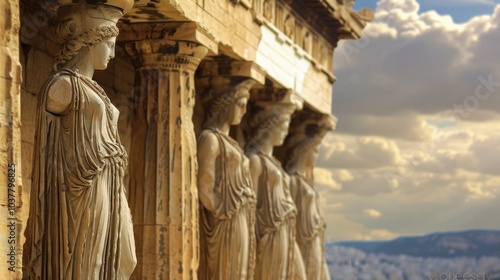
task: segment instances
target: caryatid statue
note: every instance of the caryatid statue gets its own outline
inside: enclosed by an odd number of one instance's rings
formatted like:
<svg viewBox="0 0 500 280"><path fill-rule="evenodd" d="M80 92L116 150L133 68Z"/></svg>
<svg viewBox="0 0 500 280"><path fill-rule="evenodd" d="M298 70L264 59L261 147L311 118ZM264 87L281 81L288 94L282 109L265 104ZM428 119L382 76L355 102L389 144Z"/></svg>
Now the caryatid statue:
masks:
<svg viewBox="0 0 500 280"><path fill-rule="evenodd" d="M66 5L58 7L58 22L55 29L57 35L63 44L55 59L54 70L44 85L38 97L37 120L29 219L27 224L23 261L25 279L129 279L136 265L135 247L132 221L125 193L123 179L127 164L126 151L120 143L117 127L119 112L106 95L103 89L92 78L95 70L104 70L114 55L117 32L116 22L134 5L132 0L109 0L105 1L93 1L93 5L85 2L69 1Z"/></svg>
<svg viewBox="0 0 500 280"><path fill-rule="evenodd" d="M203 128L198 137L198 181L200 202L200 265L197 279L204 280L249 280L253 279L255 256L255 210L256 196L252 186L248 159L236 141L229 136L230 125L238 125L245 113L250 89L254 82L250 79L232 81L229 85L210 90L202 98L207 111Z"/></svg>
<svg viewBox="0 0 500 280"><path fill-rule="evenodd" d="M284 164L286 170L291 177L291 193L298 211L297 222L297 241L301 251L305 267L308 280L329 280L330 276L326 262L324 251L325 242L324 237L324 233L326 226L319 209L319 196L314 186L313 173L314 165L317 158L319 146L327 131L331 130L335 127L336 119L332 116L303 111L305 113L297 114L292 121L291 130L284 144L280 149L279 156Z"/></svg>
<svg viewBox="0 0 500 280"><path fill-rule="evenodd" d="M288 132L291 116L294 111L302 107L302 103L298 101L291 91L288 91L280 101L257 101L250 106L250 110L245 119L247 134L245 151L250 160L250 165L254 187L257 193L256 225L257 243L256 266L255 280L264 280L306 279L304 266L299 248L296 243L296 236L295 231L297 211L290 192L289 183L289 178L281 164L273 155L274 147L282 145Z"/></svg>

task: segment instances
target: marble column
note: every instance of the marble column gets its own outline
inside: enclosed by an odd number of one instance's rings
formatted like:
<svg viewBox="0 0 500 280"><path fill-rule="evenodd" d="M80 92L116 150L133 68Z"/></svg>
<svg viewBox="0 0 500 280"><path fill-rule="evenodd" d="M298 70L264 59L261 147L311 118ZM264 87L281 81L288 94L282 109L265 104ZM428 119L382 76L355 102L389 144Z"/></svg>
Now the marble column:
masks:
<svg viewBox="0 0 500 280"><path fill-rule="evenodd" d="M193 23L181 23L149 24L133 24L121 26L121 34L118 40L123 43L127 53L132 59L136 68L134 114L132 118L132 133L129 169L130 175L129 200L133 218L137 250L138 264L132 279L195 279L199 261L199 248L197 175L196 142L192 119L195 97L194 74L202 58L210 51L216 51L217 45Z"/></svg>

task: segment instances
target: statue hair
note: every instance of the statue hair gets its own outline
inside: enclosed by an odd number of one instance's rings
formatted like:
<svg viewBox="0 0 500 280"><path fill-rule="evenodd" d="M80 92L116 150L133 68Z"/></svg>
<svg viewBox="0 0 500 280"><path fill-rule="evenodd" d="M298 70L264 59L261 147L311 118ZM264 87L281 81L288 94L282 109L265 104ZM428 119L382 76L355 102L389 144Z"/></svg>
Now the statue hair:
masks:
<svg viewBox="0 0 500 280"><path fill-rule="evenodd" d="M253 123L251 119L249 125L251 128L251 135L246 146L246 152L248 155L258 153L269 139L272 132L274 130L282 123L290 119L290 116L286 114L280 114L276 112L266 118L262 121L257 124ZM259 119L258 112L253 119Z"/></svg>
<svg viewBox="0 0 500 280"><path fill-rule="evenodd" d="M72 38L65 42L59 52L55 55L54 69L56 70L60 69L63 65L77 55L82 48L88 47L103 41L109 38L118 36L119 30L116 26L109 25L105 26L101 26L93 28L82 33Z"/></svg>
<svg viewBox="0 0 500 280"><path fill-rule="evenodd" d="M283 160L284 166L286 171L292 174L296 172L294 168L299 160L309 151L319 145L324 135L323 133L324 129L316 124L312 124L304 127L304 134L294 135L286 140L283 146L287 147L287 153L284 155ZM311 167L307 167L306 174L307 179L313 181L313 166L309 166Z"/></svg>
<svg viewBox="0 0 500 280"><path fill-rule="evenodd" d="M296 171L292 169L296 164L306 152L313 148L317 145L320 145L313 140L315 139L310 138L306 138L300 142L288 152L285 156L284 161L285 165L284 167L286 171L292 173Z"/></svg>
<svg viewBox="0 0 500 280"><path fill-rule="evenodd" d="M210 90L207 99L209 99L207 103L209 105L206 117L205 123L207 123L214 119L218 118L220 114L226 111L235 102L241 98L249 98L249 94L248 91L237 87L231 89L218 94L216 94L214 90Z"/></svg>

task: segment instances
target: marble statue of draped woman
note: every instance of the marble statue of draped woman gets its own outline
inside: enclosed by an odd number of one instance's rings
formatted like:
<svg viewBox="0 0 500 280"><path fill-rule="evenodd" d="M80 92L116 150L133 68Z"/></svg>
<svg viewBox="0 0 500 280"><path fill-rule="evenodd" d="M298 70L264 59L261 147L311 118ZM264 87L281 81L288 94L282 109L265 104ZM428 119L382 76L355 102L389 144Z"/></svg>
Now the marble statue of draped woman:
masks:
<svg viewBox="0 0 500 280"><path fill-rule="evenodd" d="M201 241L203 249L201 258L206 259L207 265L202 267L206 269L204 278L199 279L251 279L248 274L249 260L253 241L253 232L255 201L255 195L251 187L249 174L248 161L235 141L229 137L216 131L204 130L200 137L204 137L209 133L216 137L219 145L221 161L220 176L214 189L218 202L212 211L202 209L200 223Z"/></svg>
<svg viewBox="0 0 500 280"><path fill-rule="evenodd" d="M269 104L263 108L254 110L253 115L247 119L250 132L249 140L246 147L246 153L250 159L252 177L257 193L256 225L257 239L257 247L256 280L282 280L291 279L306 280L305 270L299 248L296 243L296 219L297 211L290 192L289 177L278 160L273 155L273 148L282 144L287 134L291 115L296 108L296 104Z"/></svg>
<svg viewBox="0 0 500 280"><path fill-rule="evenodd" d="M114 56L114 44L118 29L107 20L99 18L88 24L98 26L91 31L76 37L78 45L73 41L70 47L78 47L69 54L65 49L56 57L56 69L47 80L38 97L37 120L29 220L27 224L23 263L25 279L128 279L136 266L135 247L132 220L125 193L123 179L127 163L126 151L120 143L117 127L119 112L112 104L102 88L91 78L95 69L105 69L109 60ZM115 11L109 7L84 7L82 14L114 15Z"/></svg>
<svg viewBox="0 0 500 280"><path fill-rule="evenodd" d="M301 260L300 252L295 252L295 230L296 216L297 212L289 191L286 175L280 164L276 159L263 154L258 154L262 173L259 179L257 192L258 196L256 221L257 239L257 254L256 279L294 279L295 270L303 270L303 266ZM296 268L294 260L296 258L300 259L300 267Z"/></svg>
<svg viewBox="0 0 500 280"><path fill-rule="evenodd" d="M315 116L309 120L296 119L294 132L288 137L283 146L286 153L282 158L286 169L291 178L290 188L292 196L298 211L297 220L297 242L300 248L304 263L307 275L307 279L314 280L326 280L330 279L329 271L326 262L324 249L325 243L324 236L326 225L320 213L319 204L320 199L317 191L314 186L314 180L313 176L314 164L317 158L319 146L327 131L333 129L335 122L334 118L327 115Z"/></svg>
<svg viewBox="0 0 500 280"><path fill-rule="evenodd" d="M312 182L299 174L291 174L291 192L298 210L297 225L297 241L301 250L308 277L308 279L321 280L328 280L330 279L324 256L324 233L326 225L320 213L318 204L319 196L317 192L312 186Z"/></svg>
<svg viewBox="0 0 500 280"><path fill-rule="evenodd" d="M229 125L238 123L245 112L245 108L248 97L248 90L236 87L235 89L224 92L214 97L211 103L210 114L198 138L199 187L200 205L200 266L198 272L198 280L253 280L255 257L255 234L254 230L255 220L255 193L252 187L249 169L249 161L236 141L228 135Z"/></svg>
<svg viewBox="0 0 500 280"><path fill-rule="evenodd" d="M119 113L97 83L69 69L61 69L51 77L40 94L40 104L47 104L46 98L51 89L65 84L71 87L72 101L71 106L57 115L47 112L43 105L38 108L39 118L37 136L34 175L32 186L32 200L29 226L33 231L31 251L31 266L42 279L111 279L120 278L120 269L125 265L135 264L135 252L130 211L127 204L123 182L124 171L127 165L126 153L119 140L117 125Z"/></svg>

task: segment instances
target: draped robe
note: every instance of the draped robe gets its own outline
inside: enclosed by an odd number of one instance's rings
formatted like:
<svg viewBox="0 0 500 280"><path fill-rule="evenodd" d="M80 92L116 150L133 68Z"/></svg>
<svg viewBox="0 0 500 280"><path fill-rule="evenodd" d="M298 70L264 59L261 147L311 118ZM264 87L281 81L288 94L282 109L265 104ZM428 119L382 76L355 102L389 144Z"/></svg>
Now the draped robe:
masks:
<svg viewBox="0 0 500 280"><path fill-rule="evenodd" d="M124 171L127 165L127 156L124 147L120 144L117 126L119 112L111 103L104 91L96 82L69 69L61 69L53 74L47 81L38 97L37 120L29 216L27 225L23 262L25 268L24 279L128 279L136 264L135 247L131 215L126 199L123 181ZM47 98L50 91L57 87L62 78L71 83L72 102L66 111L58 115L46 111Z"/></svg>
<svg viewBox="0 0 500 280"><path fill-rule="evenodd" d="M291 193L297 207L298 212L297 221L297 242L301 250L308 280L329 280L330 276L326 262L324 251L324 232L326 227L325 223L320 214L318 202L319 198L318 194L312 185L310 181L297 174L291 175Z"/></svg>
<svg viewBox="0 0 500 280"><path fill-rule="evenodd" d="M257 240L257 251L256 280L274 280L297 279L305 280L303 261L296 243L296 232L295 228L297 211L290 193L289 187L286 182L286 174L277 160L268 156L262 154L258 154L261 164L262 172L259 178L257 189L257 214L256 218Z"/></svg>
<svg viewBox="0 0 500 280"><path fill-rule="evenodd" d="M214 211L209 210L200 205L200 264L198 275L198 280L254 280L253 275L255 264L255 233L254 229L255 221L255 193L252 188L248 160L236 142L228 136L223 134L216 130L206 129L202 133L212 133L217 137L220 151L220 177L216 179L214 193L218 198L219 205L215 205Z"/></svg>

